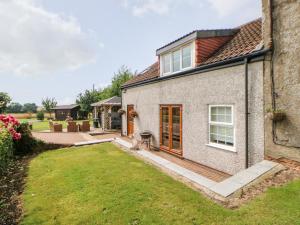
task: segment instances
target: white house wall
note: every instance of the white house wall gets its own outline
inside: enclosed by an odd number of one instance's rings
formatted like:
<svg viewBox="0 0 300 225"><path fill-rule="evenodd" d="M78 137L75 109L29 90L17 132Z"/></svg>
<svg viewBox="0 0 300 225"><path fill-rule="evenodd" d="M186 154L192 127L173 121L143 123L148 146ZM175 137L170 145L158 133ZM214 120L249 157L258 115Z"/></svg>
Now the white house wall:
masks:
<svg viewBox="0 0 300 225"><path fill-rule="evenodd" d="M233 174L245 168L245 79L245 72L244 65L241 65L169 80L123 90L122 97L122 106L125 111L129 104L133 105L139 116L134 119L134 138L140 139L139 132L147 130L151 131L153 135L153 146L159 147L160 131L160 116L159 114L160 104L182 104L182 134L183 156L185 158L231 174ZM263 62L256 62L249 64L249 139L250 163L254 164L262 160L264 156L264 124L263 101ZM236 152L216 148L207 146L209 138L208 129L208 115L209 105L214 104L226 104L234 106L235 147ZM126 135L127 129L126 115L123 115L123 134Z"/></svg>

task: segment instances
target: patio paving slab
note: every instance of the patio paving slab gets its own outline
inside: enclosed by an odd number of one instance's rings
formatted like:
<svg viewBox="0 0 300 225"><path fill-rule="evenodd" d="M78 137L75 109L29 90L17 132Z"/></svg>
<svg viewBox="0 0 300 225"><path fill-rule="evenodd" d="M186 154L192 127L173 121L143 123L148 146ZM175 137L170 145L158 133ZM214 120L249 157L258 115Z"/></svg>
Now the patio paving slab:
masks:
<svg viewBox="0 0 300 225"><path fill-rule="evenodd" d="M89 145L103 143L107 142L111 142L115 139L113 138L108 139L94 140L79 142L74 143L74 146L78 146Z"/></svg>
<svg viewBox="0 0 300 225"><path fill-rule="evenodd" d="M202 191L203 191L211 197L220 200L224 200L237 194L244 188L248 187L256 181L258 182L265 178L266 176L270 176L284 168L281 164L273 162L266 160L264 160L254 165L247 169L243 170L236 174L220 182L216 182L190 170L176 164L155 154L145 150L140 150L138 151L134 151L134 154L140 156L148 161L153 162L160 167L168 170L173 173L185 178L195 184L199 187L203 187ZM114 141L127 148L132 147L132 144L124 140L118 138Z"/></svg>

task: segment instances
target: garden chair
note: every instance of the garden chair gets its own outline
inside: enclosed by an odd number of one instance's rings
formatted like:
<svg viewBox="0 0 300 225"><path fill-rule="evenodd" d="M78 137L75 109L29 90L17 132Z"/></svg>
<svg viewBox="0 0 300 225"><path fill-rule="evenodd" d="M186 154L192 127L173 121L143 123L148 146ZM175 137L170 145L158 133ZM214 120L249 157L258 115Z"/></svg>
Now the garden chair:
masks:
<svg viewBox="0 0 300 225"><path fill-rule="evenodd" d="M82 121L82 124L80 125L79 126L80 131L83 132L89 132L90 130L90 122L88 121Z"/></svg>
<svg viewBox="0 0 300 225"><path fill-rule="evenodd" d="M78 126L76 122L72 121L68 121L67 130L67 132L78 132Z"/></svg>
<svg viewBox="0 0 300 225"><path fill-rule="evenodd" d="M49 121L49 125L51 133L52 132L62 132L63 126L62 128L62 124L54 123L51 121Z"/></svg>

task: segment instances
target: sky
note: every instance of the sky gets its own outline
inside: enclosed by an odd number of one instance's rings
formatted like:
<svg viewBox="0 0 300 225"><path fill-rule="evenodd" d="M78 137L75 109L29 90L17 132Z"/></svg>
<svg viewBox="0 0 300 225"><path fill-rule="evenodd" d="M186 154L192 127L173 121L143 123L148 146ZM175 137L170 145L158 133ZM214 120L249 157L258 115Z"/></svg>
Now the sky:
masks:
<svg viewBox="0 0 300 225"><path fill-rule="evenodd" d="M6 92L12 97L13 101L22 103L33 102L39 105L44 97L54 97L61 104L72 104L80 92L93 87L100 88L110 84L111 79L121 66L125 65L133 71L141 71L156 61L155 50L168 43L196 29L210 29L233 28L257 18L261 16L261 0L108 0L0 0L0 92Z"/></svg>

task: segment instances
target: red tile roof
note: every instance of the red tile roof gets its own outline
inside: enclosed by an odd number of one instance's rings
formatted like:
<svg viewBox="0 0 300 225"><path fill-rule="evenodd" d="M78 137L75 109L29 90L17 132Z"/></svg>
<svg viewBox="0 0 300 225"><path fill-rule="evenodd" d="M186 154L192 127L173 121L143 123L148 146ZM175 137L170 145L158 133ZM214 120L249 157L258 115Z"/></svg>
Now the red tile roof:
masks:
<svg viewBox="0 0 300 225"><path fill-rule="evenodd" d="M200 65L204 65L217 62L218 62L237 57L246 55L251 53L255 51L262 41L262 29L261 18L246 24L239 27L239 32L233 37L234 38L222 47L214 54Z"/></svg>
<svg viewBox="0 0 300 225"><path fill-rule="evenodd" d="M257 50L262 41L262 27L261 18L256 20L248 23L238 27L239 30L230 41L226 43L221 47L211 56L206 60L199 65L198 66L206 65L214 63L219 62L233 58L247 55ZM130 80L126 82L123 86L125 86L156 78L159 77L160 72L159 69L159 64L160 63L156 62L145 70Z"/></svg>

